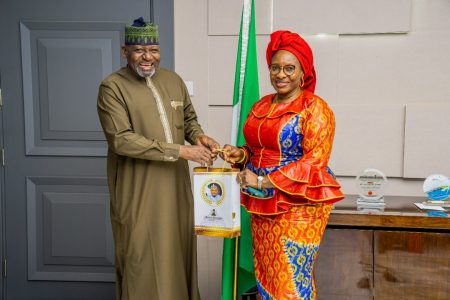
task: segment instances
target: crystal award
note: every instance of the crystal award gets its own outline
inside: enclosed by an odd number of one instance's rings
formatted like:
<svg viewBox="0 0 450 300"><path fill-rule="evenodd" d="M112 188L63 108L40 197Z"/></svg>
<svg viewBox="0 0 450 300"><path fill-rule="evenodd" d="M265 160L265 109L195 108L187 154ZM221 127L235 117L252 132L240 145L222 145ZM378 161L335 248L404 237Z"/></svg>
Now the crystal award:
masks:
<svg viewBox="0 0 450 300"><path fill-rule="evenodd" d="M383 206L385 205L384 198L384 194L387 182L387 179L383 172L377 169L368 168L364 170L357 176L356 181L358 194L357 205Z"/></svg>

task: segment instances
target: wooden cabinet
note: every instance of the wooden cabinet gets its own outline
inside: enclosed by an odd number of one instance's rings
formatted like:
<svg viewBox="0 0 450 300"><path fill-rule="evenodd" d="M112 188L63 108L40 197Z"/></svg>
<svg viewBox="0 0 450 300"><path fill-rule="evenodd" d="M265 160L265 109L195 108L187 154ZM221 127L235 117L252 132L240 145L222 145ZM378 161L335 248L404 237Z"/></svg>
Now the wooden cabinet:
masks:
<svg viewBox="0 0 450 300"><path fill-rule="evenodd" d="M318 258L315 264L314 276L317 289L317 296L319 300L325 299L342 300L373 299L372 295L373 279L373 231L367 230L326 229L319 251Z"/></svg>
<svg viewBox="0 0 450 300"><path fill-rule="evenodd" d="M325 232L319 252L315 267L315 280L316 281L318 300L331 300L397 299L446 300L450 299L450 233L416 232L346 229L329 229Z"/></svg>
<svg viewBox="0 0 450 300"><path fill-rule="evenodd" d="M363 300L367 299L384 300L393 299L450 300L450 218L432 218L419 211L398 208L398 213L388 210L378 213L365 214L355 209L351 211L345 204L337 207L332 214L322 241L315 266L315 278L318 300ZM415 200L404 197L406 202Z"/></svg>
<svg viewBox="0 0 450 300"><path fill-rule="evenodd" d="M412 232L375 231L374 234L374 299L411 299L450 300L450 233Z"/></svg>

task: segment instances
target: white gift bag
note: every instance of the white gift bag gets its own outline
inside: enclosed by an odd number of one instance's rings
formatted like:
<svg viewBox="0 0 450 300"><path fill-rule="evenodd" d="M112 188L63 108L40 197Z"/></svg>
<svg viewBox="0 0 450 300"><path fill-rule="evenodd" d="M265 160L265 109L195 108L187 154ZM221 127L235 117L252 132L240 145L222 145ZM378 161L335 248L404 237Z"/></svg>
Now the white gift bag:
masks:
<svg viewBox="0 0 450 300"><path fill-rule="evenodd" d="M194 188L193 192L194 196L195 228L196 234L203 235L221 237L234 237L240 235L240 187L236 180L239 169L223 168L216 168L196 167L193 174L194 184Z"/></svg>

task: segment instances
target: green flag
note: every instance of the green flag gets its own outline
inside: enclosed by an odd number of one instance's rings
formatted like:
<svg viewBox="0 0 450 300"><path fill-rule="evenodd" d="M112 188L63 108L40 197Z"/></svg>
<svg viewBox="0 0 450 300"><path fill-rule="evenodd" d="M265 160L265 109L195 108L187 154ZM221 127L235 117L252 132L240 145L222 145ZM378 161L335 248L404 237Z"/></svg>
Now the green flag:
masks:
<svg viewBox="0 0 450 300"><path fill-rule="evenodd" d="M240 146L245 143L242 130L244 123L251 108L254 103L259 100L259 89L257 65L256 40L255 22L254 15L254 4L253 0L244 0L237 54L236 69L234 85L233 106L232 135L231 142ZM241 207L241 237L233 239L224 239L222 269L222 300L233 300L244 292L256 285L253 263L252 252L252 241L250 223L250 216L245 209Z"/></svg>

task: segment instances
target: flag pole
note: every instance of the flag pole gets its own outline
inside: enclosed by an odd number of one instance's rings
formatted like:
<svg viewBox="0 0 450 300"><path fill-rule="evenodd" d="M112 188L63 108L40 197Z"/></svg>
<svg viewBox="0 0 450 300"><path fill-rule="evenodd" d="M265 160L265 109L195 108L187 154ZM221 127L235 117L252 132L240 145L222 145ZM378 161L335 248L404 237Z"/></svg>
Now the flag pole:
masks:
<svg viewBox="0 0 450 300"><path fill-rule="evenodd" d="M234 240L235 238L234 264L234 270L233 289L233 300L237 300L237 287L238 283L237 279L238 271L238 265L239 247L239 237L235 237Z"/></svg>

